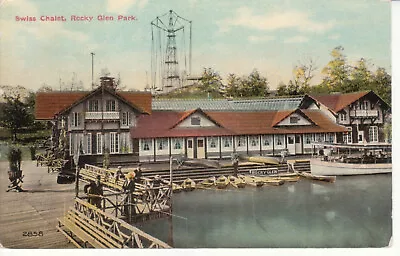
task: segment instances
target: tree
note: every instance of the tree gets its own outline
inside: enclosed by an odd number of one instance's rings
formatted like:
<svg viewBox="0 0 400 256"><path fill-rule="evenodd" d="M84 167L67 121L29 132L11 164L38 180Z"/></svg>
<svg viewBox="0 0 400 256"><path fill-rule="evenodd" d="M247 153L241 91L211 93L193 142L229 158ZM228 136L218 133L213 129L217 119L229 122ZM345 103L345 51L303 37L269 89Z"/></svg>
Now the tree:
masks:
<svg viewBox="0 0 400 256"><path fill-rule="evenodd" d="M214 94L220 94L221 91L223 91L223 87L222 80L221 76L215 71L211 68L205 68L204 67L202 76L200 82L200 89L209 93Z"/></svg>
<svg viewBox="0 0 400 256"><path fill-rule="evenodd" d="M51 87L45 83L43 83L41 87L36 91L39 92L49 92L53 91L52 87Z"/></svg>
<svg viewBox="0 0 400 256"><path fill-rule="evenodd" d="M391 76L387 73L385 69L379 67L375 72L373 75L372 81L373 89L384 101L390 105L391 105Z"/></svg>
<svg viewBox="0 0 400 256"><path fill-rule="evenodd" d="M227 83L226 88L225 97L240 97L240 88L241 82L242 84L241 78L237 77L236 75L231 73L231 74L228 75L227 79Z"/></svg>
<svg viewBox="0 0 400 256"><path fill-rule="evenodd" d="M241 96L246 97L263 97L268 95L269 93L269 88L267 78L261 76L258 70L254 69L250 74L250 75L241 79L240 94Z"/></svg>
<svg viewBox="0 0 400 256"><path fill-rule="evenodd" d="M5 96L6 102L3 109L1 124L10 130L13 136L13 141L17 140L17 133L21 131L21 129L28 126L32 124L34 119L33 115L29 111L26 104L21 101L19 94L15 97L9 96Z"/></svg>
<svg viewBox="0 0 400 256"><path fill-rule="evenodd" d="M350 67L347 63L346 57L343 53L344 49L341 45L333 49L330 54L333 59L322 69L322 73L326 76L323 78L322 85L328 88L328 90L332 92L334 91L345 92L348 90L349 80L349 75Z"/></svg>

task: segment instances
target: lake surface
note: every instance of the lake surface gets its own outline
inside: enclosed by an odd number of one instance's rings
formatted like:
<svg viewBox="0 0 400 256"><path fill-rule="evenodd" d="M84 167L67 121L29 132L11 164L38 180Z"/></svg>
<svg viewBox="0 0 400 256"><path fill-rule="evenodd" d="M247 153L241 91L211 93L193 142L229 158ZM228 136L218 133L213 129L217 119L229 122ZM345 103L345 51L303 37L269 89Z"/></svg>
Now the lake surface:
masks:
<svg viewBox="0 0 400 256"><path fill-rule="evenodd" d="M260 188L248 187L241 189L216 190L212 189L178 193L173 195L173 214L177 216L172 218L173 244L174 248L232 248L245 247L264 248L347 247L384 247L388 245L392 234L392 174L380 174L345 177L337 177L336 183L327 183L302 179L295 183L287 183L279 187L269 186L264 186ZM138 227L164 241L168 241L170 222L164 219L148 222Z"/></svg>

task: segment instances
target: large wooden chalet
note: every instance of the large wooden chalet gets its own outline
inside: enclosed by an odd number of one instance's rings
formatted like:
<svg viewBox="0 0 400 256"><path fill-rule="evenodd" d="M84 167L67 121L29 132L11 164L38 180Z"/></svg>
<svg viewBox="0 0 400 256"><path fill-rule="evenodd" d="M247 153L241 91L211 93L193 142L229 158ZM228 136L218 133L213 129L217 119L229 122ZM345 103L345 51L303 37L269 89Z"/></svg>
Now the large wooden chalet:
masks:
<svg viewBox="0 0 400 256"><path fill-rule="evenodd" d="M383 127L389 107L383 100L372 91L343 94L321 95L310 95L286 98L273 98L250 100L186 100L174 99L166 100L152 99L151 93L141 92L124 92L115 90L112 78L103 78L101 86L90 92L58 92L38 93L36 100L36 119L52 121L53 127L52 146L59 146L64 139L66 157L71 157L79 150L82 163L101 164L105 152L109 152L111 162L151 162L168 160L170 156L185 156L191 158L229 158L233 152L250 155L279 155L285 150L289 155L308 154L312 152L312 142L376 143L384 141Z"/></svg>

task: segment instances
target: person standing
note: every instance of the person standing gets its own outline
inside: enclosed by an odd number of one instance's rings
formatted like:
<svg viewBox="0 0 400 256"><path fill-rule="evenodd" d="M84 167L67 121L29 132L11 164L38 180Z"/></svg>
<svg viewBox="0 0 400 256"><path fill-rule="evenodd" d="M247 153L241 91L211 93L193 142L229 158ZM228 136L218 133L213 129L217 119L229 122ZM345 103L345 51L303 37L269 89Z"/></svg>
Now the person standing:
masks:
<svg viewBox="0 0 400 256"><path fill-rule="evenodd" d="M101 204L103 193L103 186L101 183L101 177L102 176L98 175L95 182L93 181L92 181L88 184L84 186L84 191L88 196L88 202L93 205L94 205L98 208L101 208Z"/></svg>
<svg viewBox="0 0 400 256"><path fill-rule="evenodd" d="M127 175L127 178L124 183L122 188L126 194L125 200L124 203L124 211L125 216L131 216L135 214L135 203L133 194L135 190L136 185L135 184L135 174L136 173L132 172Z"/></svg>
<svg viewBox="0 0 400 256"><path fill-rule="evenodd" d="M138 162L136 170L134 171L135 173L135 182L139 182L141 181L142 173L141 165L143 164L139 163Z"/></svg>

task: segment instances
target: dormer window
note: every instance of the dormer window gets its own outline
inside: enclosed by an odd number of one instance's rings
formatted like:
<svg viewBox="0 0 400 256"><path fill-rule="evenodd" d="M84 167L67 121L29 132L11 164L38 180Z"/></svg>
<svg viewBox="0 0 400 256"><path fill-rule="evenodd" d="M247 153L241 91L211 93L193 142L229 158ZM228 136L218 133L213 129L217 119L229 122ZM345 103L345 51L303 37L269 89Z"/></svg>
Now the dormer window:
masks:
<svg viewBox="0 0 400 256"><path fill-rule="evenodd" d="M89 100L88 105L88 111L91 112L98 112L99 110L98 104L98 100Z"/></svg>
<svg viewBox="0 0 400 256"><path fill-rule="evenodd" d="M191 125L200 125L200 117L191 117Z"/></svg>
<svg viewBox="0 0 400 256"><path fill-rule="evenodd" d="M345 112L341 113L340 113L339 117L340 115L340 121L342 122L347 120L347 113Z"/></svg>

